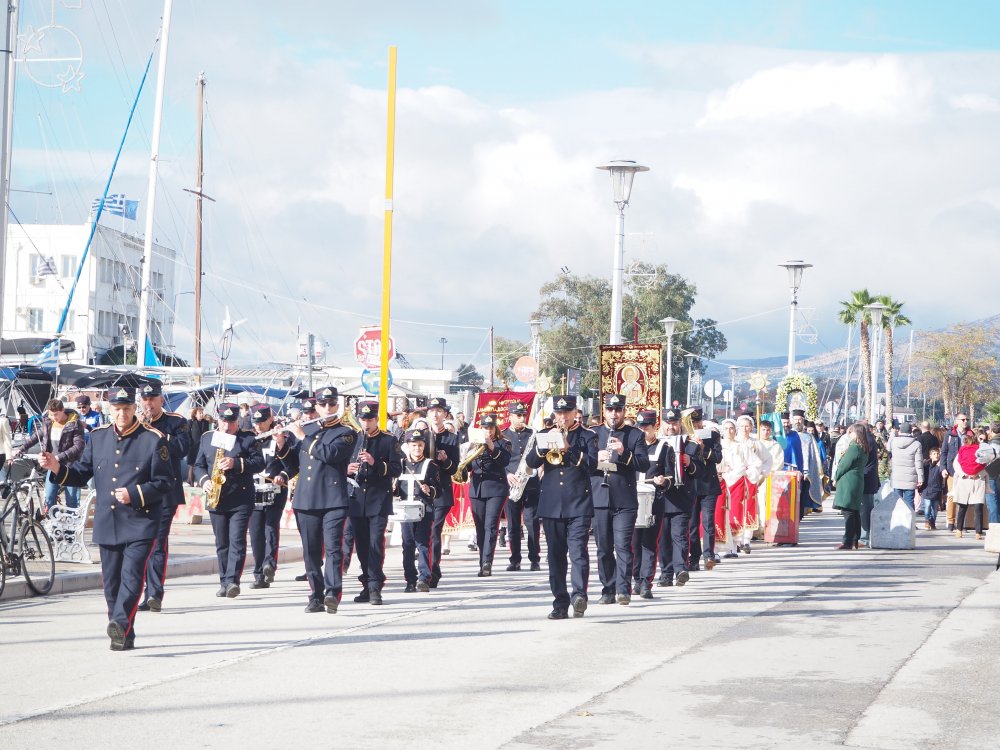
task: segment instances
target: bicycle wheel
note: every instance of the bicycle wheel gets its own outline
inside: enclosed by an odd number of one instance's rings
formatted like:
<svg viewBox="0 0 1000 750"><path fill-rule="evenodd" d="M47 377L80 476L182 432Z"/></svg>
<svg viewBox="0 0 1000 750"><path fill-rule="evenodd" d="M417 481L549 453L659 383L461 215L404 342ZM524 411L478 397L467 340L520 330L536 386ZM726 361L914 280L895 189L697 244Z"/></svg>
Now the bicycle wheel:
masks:
<svg viewBox="0 0 1000 750"><path fill-rule="evenodd" d="M5 588L6 578L6 559L2 553L0 553L0 596L1 598Z"/></svg>
<svg viewBox="0 0 1000 750"><path fill-rule="evenodd" d="M46 595L51 589L53 584L55 572L55 561L51 541L47 533L38 521L26 520L22 525L17 547L21 560L22 570L29 588L38 595Z"/></svg>

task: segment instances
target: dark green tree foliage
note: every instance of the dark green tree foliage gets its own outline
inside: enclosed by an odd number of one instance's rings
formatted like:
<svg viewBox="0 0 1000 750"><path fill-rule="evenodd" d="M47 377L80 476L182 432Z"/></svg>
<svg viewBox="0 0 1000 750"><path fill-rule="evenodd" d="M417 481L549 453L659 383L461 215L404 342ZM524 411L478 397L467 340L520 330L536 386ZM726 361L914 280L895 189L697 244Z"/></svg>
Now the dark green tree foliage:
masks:
<svg viewBox="0 0 1000 750"><path fill-rule="evenodd" d="M608 279L572 274L562 274L540 288L541 303L535 315L543 321L542 346L542 370L557 383L569 366L583 370L582 388L596 391L599 386L598 345L608 343L610 328L611 285ZM660 320L669 316L679 320L673 338L673 394L683 401L687 380L687 352L695 353L700 360L715 358L728 347L725 337L710 319L692 319L690 311L696 301L697 287L679 275L669 273L665 264L655 266L656 274L654 282L646 288L635 288L626 281L623 297L623 341L633 341L633 314L639 315L639 343L666 343ZM704 364L696 360L695 368L703 372Z"/></svg>
<svg viewBox="0 0 1000 750"><path fill-rule="evenodd" d="M463 391L470 391L477 392L481 391L486 378L478 372L474 365L462 363L455 372L455 377L449 391L455 393Z"/></svg>

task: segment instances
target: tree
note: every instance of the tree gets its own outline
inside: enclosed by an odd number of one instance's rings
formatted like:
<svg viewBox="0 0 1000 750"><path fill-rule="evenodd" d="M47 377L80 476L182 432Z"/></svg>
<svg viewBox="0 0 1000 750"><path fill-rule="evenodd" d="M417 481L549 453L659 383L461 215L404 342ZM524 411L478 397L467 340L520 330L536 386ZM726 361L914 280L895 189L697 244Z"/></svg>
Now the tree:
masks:
<svg viewBox="0 0 1000 750"><path fill-rule="evenodd" d="M484 376L480 374L472 364L463 364L458 367L453 383L449 389L451 393L456 393L464 391L478 392L482 390L482 386L485 381Z"/></svg>
<svg viewBox="0 0 1000 750"><path fill-rule="evenodd" d="M910 319L902 313L903 302L894 300L889 295L880 295L877 300L886 308L883 312L882 325L885 332L884 361L884 374L886 413L887 424L891 424L894 405L894 391L893 342L894 328L912 325Z"/></svg>
<svg viewBox="0 0 1000 750"><path fill-rule="evenodd" d="M838 319L846 325L851 326L859 323L860 333L860 352L862 372L862 379L865 385L862 402L859 406L859 414L867 416L870 412L870 399L874 398L871 367L871 347L869 335L869 326L871 322L870 312L865 309L876 300L867 289L862 289L851 292L851 296L848 300L840 302L841 308L838 314Z"/></svg>
<svg viewBox="0 0 1000 750"><path fill-rule="evenodd" d="M918 384L928 392L941 398L944 404L944 415L953 416L968 407L971 421L975 405L995 395L1000 379L997 361L997 339L1000 330L995 326L958 324L945 331L920 333L918 346L914 354Z"/></svg>
<svg viewBox="0 0 1000 750"><path fill-rule="evenodd" d="M557 382L570 366L583 371L582 388L596 391L599 387L598 346L609 342L611 289L608 279L566 273L543 285L540 290L541 303L535 315L546 327L542 334L543 370ZM687 362L683 355L689 351L702 360L714 358L727 347L726 339L711 319L693 320L689 312L695 303L697 287L679 275L669 273L665 264L655 266L655 279L649 287L640 287L627 283L623 291L623 316L627 333L632 334L632 326L627 323L637 312L640 329L639 341L665 343L661 319L671 316L679 320L673 339L673 394L681 393L687 377ZM704 363L695 367L704 372Z"/></svg>

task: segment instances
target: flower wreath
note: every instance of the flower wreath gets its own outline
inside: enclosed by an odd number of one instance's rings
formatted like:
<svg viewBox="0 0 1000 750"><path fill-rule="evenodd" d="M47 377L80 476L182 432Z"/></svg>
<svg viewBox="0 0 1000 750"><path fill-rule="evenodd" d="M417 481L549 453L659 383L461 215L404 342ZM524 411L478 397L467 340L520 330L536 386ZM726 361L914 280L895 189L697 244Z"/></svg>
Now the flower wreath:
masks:
<svg viewBox="0 0 1000 750"><path fill-rule="evenodd" d="M795 391L802 391L806 397L806 418L811 421L817 420L819 414L818 401L818 388L810 377L802 373L794 373L783 378L778 386L775 397L775 405L776 411L780 412L788 410L788 396Z"/></svg>

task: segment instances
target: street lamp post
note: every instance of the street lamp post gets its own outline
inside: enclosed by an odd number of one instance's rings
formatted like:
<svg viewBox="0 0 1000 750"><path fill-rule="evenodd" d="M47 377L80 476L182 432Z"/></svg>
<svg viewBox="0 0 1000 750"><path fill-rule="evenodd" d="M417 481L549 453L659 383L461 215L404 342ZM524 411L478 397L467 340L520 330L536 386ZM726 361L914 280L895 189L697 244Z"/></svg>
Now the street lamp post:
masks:
<svg viewBox="0 0 1000 750"><path fill-rule="evenodd" d="M729 411L728 415L731 419L735 414L735 386L736 372L738 367L734 365L730 365L729 368L731 375L731 384L729 404Z"/></svg>
<svg viewBox="0 0 1000 750"><path fill-rule="evenodd" d="M649 171L649 168L630 160L614 160L596 168L610 172L613 194L613 200L618 209L616 224L616 233L613 260L610 344L615 345L621 343L622 307L624 260L624 211L629 202L634 177L637 172Z"/></svg>
<svg viewBox="0 0 1000 750"><path fill-rule="evenodd" d="M531 334L531 355L535 360L540 374L541 370L540 363L540 347L541 321L537 319L531 319L528 323Z"/></svg>
<svg viewBox="0 0 1000 750"><path fill-rule="evenodd" d="M672 408L672 338L676 325L679 321L672 317L667 317L659 321L664 327L667 343L666 366L666 376L665 399L666 408Z"/></svg>
<svg viewBox="0 0 1000 750"><path fill-rule="evenodd" d="M692 406L691 391L692 373L693 361L696 355L688 353L684 355L687 360L688 367L687 378L687 389L686 406L688 407Z"/></svg>
<svg viewBox="0 0 1000 750"><path fill-rule="evenodd" d="M792 375L795 364L796 318L798 299L798 292L804 270L813 266L800 260L791 260L779 265L787 270L791 294L787 374Z"/></svg>
<svg viewBox="0 0 1000 750"><path fill-rule="evenodd" d="M445 346L448 341L445 337L438 338L442 348L441 353L441 370L444 370L444 358Z"/></svg>
<svg viewBox="0 0 1000 750"><path fill-rule="evenodd" d="M881 340L880 334L883 315L885 308L881 303L875 302L863 308L869 313L874 341L874 345L870 345L871 353L871 361L870 365L871 379L869 386L870 405L869 412L870 424L874 427L878 417L877 393L878 373L878 352Z"/></svg>

